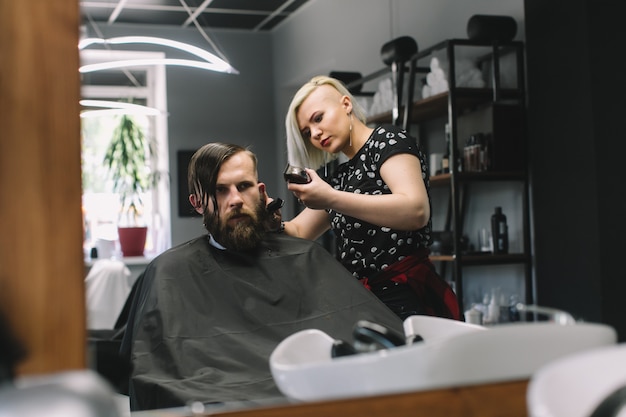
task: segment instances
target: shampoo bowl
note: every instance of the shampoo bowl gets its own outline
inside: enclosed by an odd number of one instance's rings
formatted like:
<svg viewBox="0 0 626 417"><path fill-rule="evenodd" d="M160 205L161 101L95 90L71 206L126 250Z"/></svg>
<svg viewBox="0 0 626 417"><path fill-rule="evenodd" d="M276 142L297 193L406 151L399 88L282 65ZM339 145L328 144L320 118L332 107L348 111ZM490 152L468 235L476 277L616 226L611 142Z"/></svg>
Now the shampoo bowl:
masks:
<svg viewBox="0 0 626 417"><path fill-rule="evenodd" d="M606 346L567 356L551 363L543 367L531 377L527 392L527 404L530 417L559 417L626 416L624 397L623 391L626 386L626 343L613 346ZM614 399L611 408L606 408L614 393L620 394L616 402Z"/></svg>
<svg viewBox="0 0 626 417"><path fill-rule="evenodd" d="M336 358L331 358L332 337L317 329L304 330L293 334L282 341L270 355L270 367L274 380L283 394L294 400L309 401L375 395L527 379L538 369L549 362L569 354L616 343L616 333L611 327L599 324L581 323L562 325L551 323L517 323L489 328L457 321L426 316L411 316L404 321L405 336L409 341L419 334L423 341L383 350Z"/></svg>

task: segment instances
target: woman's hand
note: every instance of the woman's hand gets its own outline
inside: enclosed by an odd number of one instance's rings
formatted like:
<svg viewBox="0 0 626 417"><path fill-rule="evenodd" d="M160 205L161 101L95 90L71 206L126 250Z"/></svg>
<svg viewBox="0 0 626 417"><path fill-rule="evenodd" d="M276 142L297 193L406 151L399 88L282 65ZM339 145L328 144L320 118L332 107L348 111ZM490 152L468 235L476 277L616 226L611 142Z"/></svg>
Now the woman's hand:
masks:
<svg viewBox="0 0 626 417"><path fill-rule="evenodd" d="M314 170L305 168L311 179L310 183L300 184L289 182L287 186L288 188L301 203L308 208L317 210L330 208L334 197L338 191L333 188L317 174Z"/></svg>
<svg viewBox="0 0 626 417"><path fill-rule="evenodd" d="M306 169L313 180L307 184L288 184L288 189L309 208L318 210L323 209L331 209L349 216L380 226L384 226L400 230L416 230L426 225L430 216L430 209L429 200L424 181L422 177L421 164L416 156L408 154L397 154L386 160L380 168L380 173L383 180L388 186L391 193L378 195L360 194L336 190L317 175L314 170Z"/></svg>
<svg viewBox="0 0 626 417"><path fill-rule="evenodd" d="M281 209L284 205L284 201L279 198L275 199L271 198L265 191L266 208L269 213L269 215L265 223L265 230L272 232L280 232L282 228L282 216Z"/></svg>

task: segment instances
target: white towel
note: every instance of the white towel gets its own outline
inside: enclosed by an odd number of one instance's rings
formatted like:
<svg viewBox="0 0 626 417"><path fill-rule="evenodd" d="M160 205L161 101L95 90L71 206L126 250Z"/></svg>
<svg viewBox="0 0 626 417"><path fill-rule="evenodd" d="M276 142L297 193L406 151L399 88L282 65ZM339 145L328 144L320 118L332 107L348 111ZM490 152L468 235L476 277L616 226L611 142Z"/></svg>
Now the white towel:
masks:
<svg viewBox="0 0 626 417"><path fill-rule="evenodd" d="M441 68L439 59L436 57L432 57L430 63L430 68L431 72L433 72L437 69Z"/></svg>
<svg viewBox="0 0 626 417"><path fill-rule="evenodd" d="M101 259L94 262L85 280L87 317L87 329L113 329L116 321L122 309L131 290L131 286L129 280L131 273L127 266L120 260L110 259Z"/></svg>
<svg viewBox="0 0 626 417"><path fill-rule="evenodd" d="M482 77L482 73L476 66L474 62L468 59L459 59L455 61L455 74L456 72L455 83L456 87L464 87L483 88L486 84ZM426 79L427 83L430 87L430 95L438 94L442 92L448 91L448 63L444 58L432 57L430 61L430 71L427 75Z"/></svg>
<svg viewBox="0 0 626 417"><path fill-rule="evenodd" d="M373 102L369 113L372 115L385 112L391 110L394 104L393 101L392 81L389 77L380 81L376 92L373 98Z"/></svg>

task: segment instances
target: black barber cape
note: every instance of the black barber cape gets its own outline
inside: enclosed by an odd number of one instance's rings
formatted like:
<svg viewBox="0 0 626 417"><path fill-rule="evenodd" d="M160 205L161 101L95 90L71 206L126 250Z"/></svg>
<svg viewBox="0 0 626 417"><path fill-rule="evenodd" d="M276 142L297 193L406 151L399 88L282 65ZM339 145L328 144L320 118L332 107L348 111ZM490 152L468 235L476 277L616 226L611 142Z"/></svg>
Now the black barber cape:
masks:
<svg viewBox="0 0 626 417"><path fill-rule="evenodd" d="M248 253L221 250L211 245L206 235L166 251L152 261L145 271L141 285L134 300L122 349L129 351L133 367L130 383L131 410L139 410L180 406L193 401L212 403L254 402L283 396L275 385L269 369L269 356L278 343L295 332L311 328L320 329L335 338L352 341L352 328L359 319L366 319L402 331L402 322L323 248L316 243L279 234L268 234L258 249Z"/></svg>

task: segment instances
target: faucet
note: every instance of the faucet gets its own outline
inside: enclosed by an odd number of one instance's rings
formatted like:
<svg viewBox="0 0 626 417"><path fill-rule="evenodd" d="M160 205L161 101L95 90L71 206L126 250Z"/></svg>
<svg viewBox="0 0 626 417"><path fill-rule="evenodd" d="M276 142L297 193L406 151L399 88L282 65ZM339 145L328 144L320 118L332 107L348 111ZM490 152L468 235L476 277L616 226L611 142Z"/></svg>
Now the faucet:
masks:
<svg viewBox="0 0 626 417"><path fill-rule="evenodd" d="M521 312L528 312L545 315L549 317L551 321L561 325L569 325L577 323L572 315L565 311L553 308L545 307L534 305L529 305L521 303L517 303L516 306L517 310Z"/></svg>

